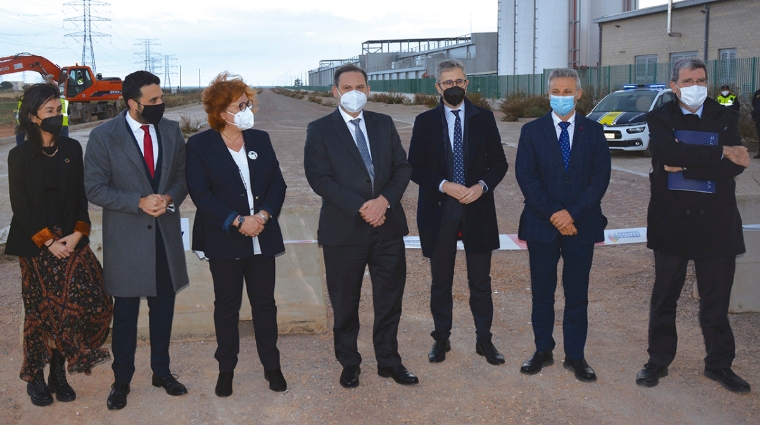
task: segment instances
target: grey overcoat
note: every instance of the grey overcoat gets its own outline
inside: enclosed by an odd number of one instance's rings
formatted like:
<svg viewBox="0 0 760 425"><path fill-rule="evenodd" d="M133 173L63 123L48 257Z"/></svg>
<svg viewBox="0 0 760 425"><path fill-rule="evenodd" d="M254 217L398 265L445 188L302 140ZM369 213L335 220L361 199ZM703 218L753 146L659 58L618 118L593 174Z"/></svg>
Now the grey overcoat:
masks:
<svg viewBox="0 0 760 425"><path fill-rule="evenodd" d="M115 118L93 129L90 134L86 149L84 165L84 180L88 201L103 208L103 270L106 291L113 296L122 297L156 296L156 228L160 229L164 243L171 277L175 292L189 284L180 223L180 206L187 195L185 172L185 141L177 122L163 118L156 127L160 142L160 175L157 193L171 195L176 209L155 218L138 209L140 198L154 193L145 165L144 159L125 118L126 109Z"/></svg>

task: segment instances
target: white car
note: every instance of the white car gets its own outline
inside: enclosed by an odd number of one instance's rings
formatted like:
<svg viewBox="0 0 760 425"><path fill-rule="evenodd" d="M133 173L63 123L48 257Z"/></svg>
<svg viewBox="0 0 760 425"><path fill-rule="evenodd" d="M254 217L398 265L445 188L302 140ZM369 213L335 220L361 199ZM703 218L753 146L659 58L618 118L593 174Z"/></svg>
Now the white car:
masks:
<svg viewBox="0 0 760 425"><path fill-rule="evenodd" d="M649 133L646 121L648 112L661 106L667 102L677 99L676 95L663 84L625 84L623 90L619 90L609 94L596 105L588 115L589 118L598 122L604 126L604 133L611 150L640 151L646 156L652 156L649 147Z"/></svg>

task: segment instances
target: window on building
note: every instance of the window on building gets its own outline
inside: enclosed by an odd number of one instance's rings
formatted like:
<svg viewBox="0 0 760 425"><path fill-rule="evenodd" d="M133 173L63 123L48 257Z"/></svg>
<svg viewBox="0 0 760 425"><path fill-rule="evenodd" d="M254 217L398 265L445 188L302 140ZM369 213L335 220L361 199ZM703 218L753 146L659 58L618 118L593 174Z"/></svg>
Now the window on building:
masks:
<svg viewBox="0 0 760 425"><path fill-rule="evenodd" d="M719 85L727 84L733 86L736 82L737 54L737 48L727 48L725 49L719 49L719 57L717 69L717 80Z"/></svg>
<svg viewBox="0 0 760 425"><path fill-rule="evenodd" d="M695 51L688 51L686 52L679 52L671 53L670 56L670 69L672 69L673 65L679 60L683 58L690 57L697 57L699 52Z"/></svg>
<svg viewBox="0 0 760 425"><path fill-rule="evenodd" d="M656 73L657 55L642 55L635 57L635 73L636 83L639 84L655 83Z"/></svg>

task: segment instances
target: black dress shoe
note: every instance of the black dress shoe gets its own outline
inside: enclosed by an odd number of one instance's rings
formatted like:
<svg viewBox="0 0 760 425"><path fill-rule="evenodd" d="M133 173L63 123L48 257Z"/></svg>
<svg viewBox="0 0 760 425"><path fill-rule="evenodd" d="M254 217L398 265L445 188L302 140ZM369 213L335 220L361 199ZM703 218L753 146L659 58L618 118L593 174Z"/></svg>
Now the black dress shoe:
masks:
<svg viewBox="0 0 760 425"><path fill-rule="evenodd" d="M264 374L265 378L269 383L270 390L277 392L282 392L287 390L287 384L285 379L282 373L280 368L277 369L265 370Z"/></svg>
<svg viewBox="0 0 760 425"><path fill-rule="evenodd" d="M505 360L502 354L498 351L490 340L489 341L477 342L476 345L476 353L480 355L485 357L488 363L495 365L499 365L505 363Z"/></svg>
<svg viewBox="0 0 760 425"><path fill-rule="evenodd" d="M402 364L389 367L382 367L378 366L378 375L382 377L392 377L397 383L405 385L410 385L419 383L418 378L407 370Z"/></svg>
<svg viewBox="0 0 760 425"><path fill-rule="evenodd" d="M32 404L36 406L48 406L54 402L52 395L45 382L42 370L39 370L35 375L33 381L27 383L27 392L31 399Z"/></svg>
<svg viewBox="0 0 760 425"><path fill-rule="evenodd" d="M660 366L653 363L646 363L643 369L639 371L636 377L636 384L641 386L648 387L653 387L657 385L660 377L664 377L668 375L668 371L667 367Z"/></svg>
<svg viewBox="0 0 760 425"><path fill-rule="evenodd" d="M127 404L127 396L130 391L130 387L129 383L124 383L114 382L111 387L111 390L107 400L107 408L110 410L119 410L124 408Z"/></svg>
<svg viewBox="0 0 760 425"><path fill-rule="evenodd" d="M760 158L760 152L754 156L752 157L756 159Z"/></svg>
<svg viewBox="0 0 760 425"><path fill-rule="evenodd" d="M234 376L234 371L229 372L219 372L217 383L215 389L215 394L219 397L227 397L232 395L233 391L232 384Z"/></svg>
<svg viewBox="0 0 760 425"><path fill-rule="evenodd" d="M585 359L576 360L572 360L566 357L565 356L564 366L565 368L574 372L576 378L581 381L586 382L592 382L597 380L597 377L594 371L588 364Z"/></svg>
<svg viewBox="0 0 760 425"><path fill-rule="evenodd" d="M719 382L723 387L732 392L743 393L750 392L751 388L747 382L735 374L730 368L722 369L713 369L705 368L704 375L708 378Z"/></svg>
<svg viewBox="0 0 760 425"><path fill-rule="evenodd" d="M354 366L345 366L341 374L340 379L340 384L345 388L353 388L359 386L359 375L361 372L359 364Z"/></svg>
<svg viewBox="0 0 760 425"><path fill-rule="evenodd" d="M159 387L164 388L167 394L174 396L179 396L187 394L188 392L185 386L182 384L172 375L160 377L153 375L152 380L152 385L155 387Z"/></svg>
<svg viewBox="0 0 760 425"><path fill-rule="evenodd" d="M552 365L554 363L552 351L543 352L545 351L535 351L531 357L523 363L520 369L521 373L532 375L539 373L543 367Z"/></svg>
<svg viewBox="0 0 760 425"><path fill-rule="evenodd" d="M444 361L446 356L446 352L450 352L451 348L449 339L443 339L439 340L436 340L431 349L428 356L430 362L440 362Z"/></svg>
<svg viewBox="0 0 760 425"><path fill-rule="evenodd" d="M74 390L67 381L65 367L65 360L61 353L57 350L53 350L53 355L50 364L50 370L48 378L48 388L50 392L56 394L56 399L61 402L69 402L76 399L76 394Z"/></svg>

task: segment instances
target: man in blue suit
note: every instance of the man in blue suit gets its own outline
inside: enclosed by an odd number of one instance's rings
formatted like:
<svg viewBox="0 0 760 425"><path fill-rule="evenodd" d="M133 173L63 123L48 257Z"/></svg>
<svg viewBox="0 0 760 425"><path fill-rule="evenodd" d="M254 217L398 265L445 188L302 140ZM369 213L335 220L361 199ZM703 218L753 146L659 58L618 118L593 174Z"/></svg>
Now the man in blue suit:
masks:
<svg viewBox="0 0 760 425"><path fill-rule="evenodd" d="M611 168L609 149L601 125L575 113L575 105L582 93L580 81L577 73L570 69L558 69L551 73L549 79L549 94L552 112L523 126L520 136L515 164L516 178L525 198L525 206L520 220L518 237L527 242L529 254L532 292L532 321L537 351L521 366L521 373L532 374L540 372L543 366L553 365L552 351L556 345L552 336L554 323L554 295L557 284L557 266L559 258L563 258L563 284L565 299L563 330L565 354L564 366L574 372L577 379L587 382L596 381L596 374L585 360L584 351L588 327L587 312L589 276L595 243L603 241L607 219L602 213L600 203L609 183Z"/></svg>
<svg viewBox="0 0 760 425"><path fill-rule="evenodd" d="M492 251L499 248L499 237L493 190L506 174L508 167L493 113L472 104L465 96L468 83L463 63L456 59L439 62L436 68L436 87L442 99L438 107L421 114L416 118L410 145L409 161L412 166L412 180L419 185L417 220L423 255L430 258L432 279L430 305L435 328L431 335L436 340L428 356L430 362L442 362L450 348L449 339L452 327L452 290L458 238L463 240L467 264L467 275L470 292L470 305L476 329L476 352L493 365L504 364L504 359L492 342L491 328L493 313L490 272Z"/></svg>

